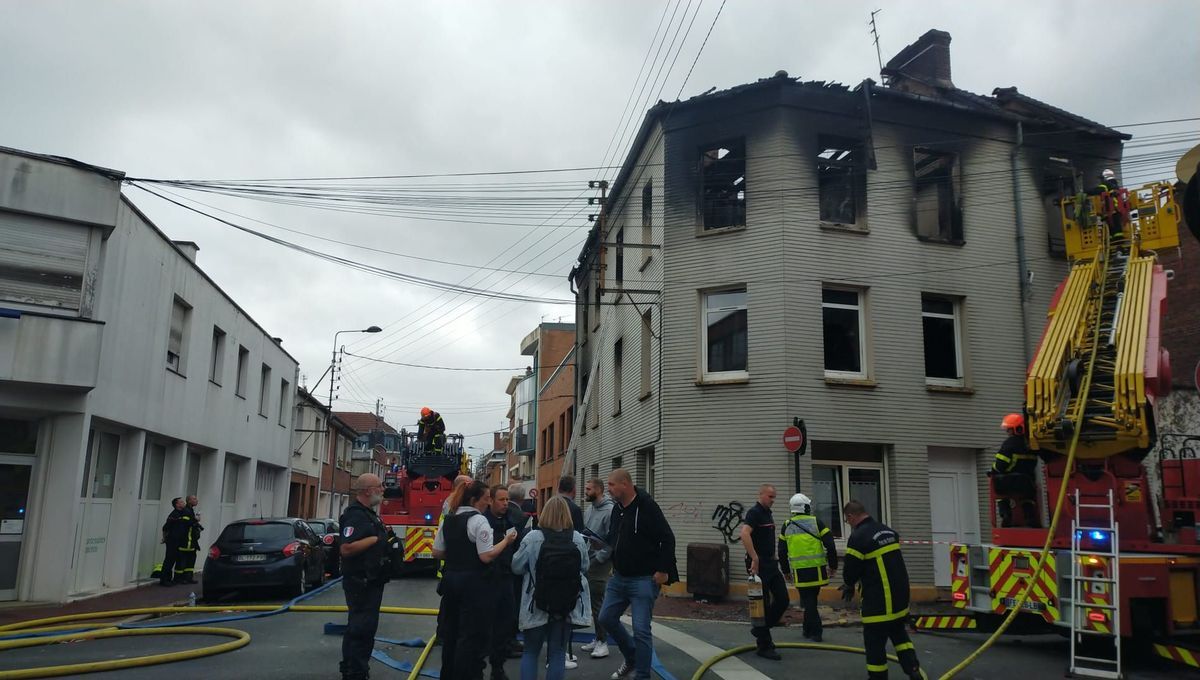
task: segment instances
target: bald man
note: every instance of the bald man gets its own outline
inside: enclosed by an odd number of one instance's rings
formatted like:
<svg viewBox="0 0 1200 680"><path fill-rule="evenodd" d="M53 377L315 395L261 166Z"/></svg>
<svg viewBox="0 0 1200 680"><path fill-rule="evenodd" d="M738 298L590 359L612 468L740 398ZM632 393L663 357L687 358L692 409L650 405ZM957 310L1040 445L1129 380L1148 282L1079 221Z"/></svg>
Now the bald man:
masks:
<svg viewBox="0 0 1200 680"><path fill-rule="evenodd" d="M375 511L383 498L383 486L379 477L373 474L363 474L354 481L355 498L347 507L340 518L341 538L339 550L342 564L343 586L348 610L346 631L343 637L341 671L344 680L365 680L368 676L368 663L373 649L384 588L389 576L387 565L390 552L389 531Z"/></svg>

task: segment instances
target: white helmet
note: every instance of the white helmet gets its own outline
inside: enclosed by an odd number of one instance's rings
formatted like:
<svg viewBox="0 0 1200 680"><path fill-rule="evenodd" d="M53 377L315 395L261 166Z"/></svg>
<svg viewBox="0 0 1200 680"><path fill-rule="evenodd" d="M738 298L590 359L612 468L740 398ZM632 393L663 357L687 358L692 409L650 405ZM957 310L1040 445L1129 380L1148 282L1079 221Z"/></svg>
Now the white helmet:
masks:
<svg viewBox="0 0 1200 680"><path fill-rule="evenodd" d="M1103 180L1108 181L1115 180L1116 176L1114 170L1105 168L1101 174Z"/></svg>
<svg viewBox="0 0 1200 680"><path fill-rule="evenodd" d="M791 497L789 503L791 512L798 514L809 514L811 511L811 501L809 497L801 493L797 493Z"/></svg>

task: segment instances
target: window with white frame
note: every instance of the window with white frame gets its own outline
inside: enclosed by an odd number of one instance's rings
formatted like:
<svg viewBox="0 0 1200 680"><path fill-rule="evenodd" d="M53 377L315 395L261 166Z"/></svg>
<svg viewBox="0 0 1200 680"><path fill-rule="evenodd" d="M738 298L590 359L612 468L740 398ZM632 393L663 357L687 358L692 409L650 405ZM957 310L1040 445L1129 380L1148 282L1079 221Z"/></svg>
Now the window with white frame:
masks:
<svg viewBox="0 0 1200 680"><path fill-rule="evenodd" d="M653 243L652 225L653 219L653 187L652 182L648 181L643 185L641 204L642 232L642 243L648 245ZM651 248L642 248L642 262L643 266L650 258Z"/></svg>
<svg viewBox="0 0 1200 680"><path fill-rule="evenodd" d="M640 375L640 396L644 398L651 394L651 355L652 351L651 340L653 334L652 325L651 310L648 309L641 318Z"/></svg>
<svg viewBox="0 0 1200 680"><path fill-rule="evenodd" d="M738 289L702 293L702 337L703 373L705 377L743 377L747 375L748 365L748 311L746 289Z"/></svg>
<svg viewBox="0 0 1200 680"><path fill-rule="evenodd" d="M922 294L922 318L926 383L931 385L954 386L959 387L964 386L963 359L961 343L960 316L961 304L959 300L952 297Z"/></svg>
<svg viewBox="0 0 1200 680"><path fill-rule="evenodd" d="M171 370L182 375L185 371L187 342L190 322L191 307L180 297L174 296L170 321L167 354L167 367Z"/></svg>
<svg viewBox="0 0 1200 680"><path fill-rule="evenodd" d="M280 385L278 410L279 412L279 425L287 427L288 423L286 419L288 412L288 405L290 393L290 383L286 380L281 378Z"/></svg>
<svg viewBox="0 0 1200 680"><path fill-rule="evenodd" d="M867 378L865 331L864 292L856 289L825 287L822 291L822 304L824 355L824 369L826 377L861 379Z"/></svg>
<svg viewBox="0 0 1200 680"><path fill-rule="evenodd" d="M260 384L259 415L265 417L267 416L269 406L271 369L265 362L261 367L260 376Z"/></svg>
<svg viewBox="0 0 1200 680"><path fill-rule="evenodd" d="M213 328L210 358L210 367L209 380L218 386L222 384L224 372L224 361L226 333L215 325Z"/></svg>
<svg viewBox="0 0 1200 680"><path fill-rule="evenodd" d="M813 484L812 488L813 512L828 527L837 539L846 539L851 528L844 523L843 506L850 500L856 500L862 503L871 516L882 522L887 522L888 493L885 485L886 469L882 447L877 445L815 442L812 465Z"/></svg>

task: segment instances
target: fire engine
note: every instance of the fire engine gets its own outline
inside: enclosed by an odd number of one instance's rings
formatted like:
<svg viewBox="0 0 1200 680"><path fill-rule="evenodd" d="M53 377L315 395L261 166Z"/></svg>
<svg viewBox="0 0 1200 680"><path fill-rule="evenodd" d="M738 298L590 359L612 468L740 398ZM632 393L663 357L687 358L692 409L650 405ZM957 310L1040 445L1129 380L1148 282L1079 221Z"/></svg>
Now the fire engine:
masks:
<svg viewBox="0 0 1200 680"><path fill-rule="evenodd" d="M994 628L1014 609L1011 632L1057 630L1070 636L1070 674L1092 677L1121 678L1122 640L1143 641L1161 656L1196 665L1197 655L1176 643L1179 634L1196 630L1200 557L1196 521L1200 503L1200 460L1195 449L1165 441L1155 430L1155 401L1169 393L1171 378L1167 352L1158 339L1171 274L1160 265L1157 253L1179 246L1180 211L1171 183L1159 182L1135 188L1071 196L1059 202L1071 270L1051 300L1047 324L1026 376L1024 412L1029 449L1042 458L1036 524L1049 528L998 528L993 511L990 543L951 545L951 593L955 606L972 613L980 629ZM1160 455L1149 469L1143 462L1156 443Z"/></svg>
<svg viewBox="0 0 1200 680"><path fill-rule="evenodd" d="M415 570L423 566L432 569L435 564L432 553L434 539L440 523L443 505L451 493L455 476L468 473L469 463L462 434L447 435L441 452L429 449L418 439L416 434L401 430L399 459L384 476L384 496L379 513L382 520L403 543L403 559L406 570Z"/></svg>

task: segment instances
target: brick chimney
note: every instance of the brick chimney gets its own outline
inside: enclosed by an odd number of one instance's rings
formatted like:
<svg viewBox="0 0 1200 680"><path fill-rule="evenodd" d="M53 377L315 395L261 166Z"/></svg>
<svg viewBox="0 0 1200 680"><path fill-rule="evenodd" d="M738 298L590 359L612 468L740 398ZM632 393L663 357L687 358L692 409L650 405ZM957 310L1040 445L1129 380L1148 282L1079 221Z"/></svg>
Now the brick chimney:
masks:
<svg viewBox="0 0 1200 680"><path fill-rule="evenodd" d="M888 87L925 94L936 94L936 89L952 89L950 51L951 35L947 32L935 29L931 29L898 53L885 65L882 74Z"/></svg>

